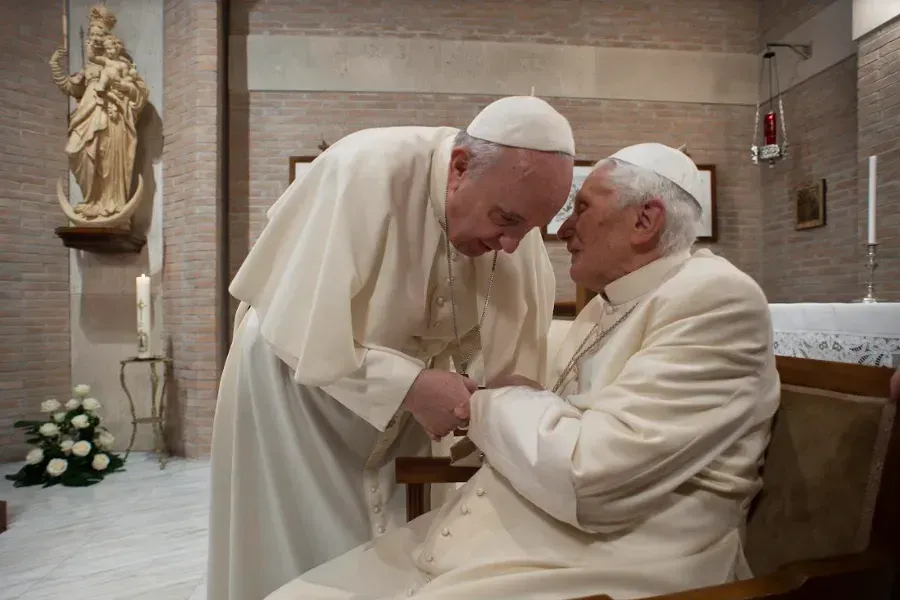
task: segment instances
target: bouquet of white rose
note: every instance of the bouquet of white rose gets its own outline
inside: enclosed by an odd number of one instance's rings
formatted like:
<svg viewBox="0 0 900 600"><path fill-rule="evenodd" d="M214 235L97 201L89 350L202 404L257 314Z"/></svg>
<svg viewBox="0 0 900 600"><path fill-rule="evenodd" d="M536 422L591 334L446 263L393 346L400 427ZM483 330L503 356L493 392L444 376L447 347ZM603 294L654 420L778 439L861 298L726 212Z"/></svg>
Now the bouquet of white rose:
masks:
<svg viewBox="0 0 900 600"><path fill-rule="evenodd" d="M42 484L46 487L58 484L69 486L88 486L100 482L106 474L122 469L125 460L110 451L115 437L100 425L102 419L95 413L102 405L95 399L88 396L90 389L88 385L76 385L73 390L75 395L63 405L56 399L45 400L41 405L41 410L49 415L46 421L19 421L13 424L15 428L24 429L29 437L26 442L35 446L26 456L26 464L17 474L5 476L18 487Z"/></svg>

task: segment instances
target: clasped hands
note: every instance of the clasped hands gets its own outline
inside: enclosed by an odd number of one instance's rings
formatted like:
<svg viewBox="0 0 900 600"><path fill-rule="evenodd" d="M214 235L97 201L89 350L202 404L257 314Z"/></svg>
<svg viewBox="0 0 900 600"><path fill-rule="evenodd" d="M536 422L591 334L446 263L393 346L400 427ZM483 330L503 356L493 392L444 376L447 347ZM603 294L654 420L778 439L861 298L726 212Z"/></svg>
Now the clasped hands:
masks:
<svg viewBox="0 0 900 600"><path fill-rule="evenodd" d="M470 417L469 402L472 395L478 388L478 383L474 380L456 373L434 369L424 369L419 375L410 388L401 407L412 415L434 441L438 441L456 429L467 424ZM525 386L537 389L543 389L539 384L521 375L513 374L499 377L488 384L487 388L496 388L512 386Z"/></svg>

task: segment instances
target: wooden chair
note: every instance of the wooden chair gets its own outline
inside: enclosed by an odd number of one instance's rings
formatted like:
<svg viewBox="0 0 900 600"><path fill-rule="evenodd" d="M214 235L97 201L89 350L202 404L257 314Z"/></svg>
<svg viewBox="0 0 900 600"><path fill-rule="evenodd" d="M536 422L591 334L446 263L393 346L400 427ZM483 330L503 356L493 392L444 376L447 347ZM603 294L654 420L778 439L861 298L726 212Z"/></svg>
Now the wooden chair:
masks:
<svg viewBox="0 0 900 600"><path fill-rule="evenodd" d="M777 362L782 386L782 402L775 423L763 474L764 487L751 510L744 549L756 577L743 581L660 596L653 600L880 600L900 600L900 584L894 586L900 564L900 429L895 418L896 404L888 399L892 369L778 356ZM396 481L407 485L407 513L410 520L428 511L428 484L465 482L478 468L451 466L447 458L400 458L396 464ZM601 594L593 600L613 600Z"/></svg>

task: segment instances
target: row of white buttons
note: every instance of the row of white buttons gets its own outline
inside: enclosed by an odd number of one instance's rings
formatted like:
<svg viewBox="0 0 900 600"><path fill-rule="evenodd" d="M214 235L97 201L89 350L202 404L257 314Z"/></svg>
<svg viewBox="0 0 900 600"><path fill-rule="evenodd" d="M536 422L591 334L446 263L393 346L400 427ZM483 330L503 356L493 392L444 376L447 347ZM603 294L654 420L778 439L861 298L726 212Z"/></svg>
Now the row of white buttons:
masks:
<svg viewBox="0 0 900 600"><path fill-rule="evenodd" d="M471 512L467 504L462 504L460 507L460 512L465 515L467 515ZM444 537L449 537L451 534L451 530L446 527L442 529L441 534ZM476 488L476 496L482 497L486 494L483 488ZM430 554L426 554L424 559L428 562L431 562L433 559Z"/></svg>
<svg viewBox="0 0 900 600"><path fill-rule="evenodd" d="M372 506L372 512L376 515L381 515L382 511L381 500L378 494L380 489L377 484L372 486L368 489L372 497L370 503ZM385 534L386 529L382 521L383 520L380 516L372 518L372 522L376 535Z"/></svg>
<svg viewBox="0 0 900 600"><path fill-rule="evenodd" d="M430 553L427 552L422 555L423 560L428 563L432 563L434 560L434 556ZM418 590L418 586L413 586L407 590L407 596L414 596ZM467 515L471 512L467 504L462 504L460 508L461 513ZM476 488L476 496L481 497L485 496L487 492L482 488ZM452 534L449 528L443 528L440 534L444 537L448 537ZM425 576L429 582L433 577L429 575Z"/></svg>

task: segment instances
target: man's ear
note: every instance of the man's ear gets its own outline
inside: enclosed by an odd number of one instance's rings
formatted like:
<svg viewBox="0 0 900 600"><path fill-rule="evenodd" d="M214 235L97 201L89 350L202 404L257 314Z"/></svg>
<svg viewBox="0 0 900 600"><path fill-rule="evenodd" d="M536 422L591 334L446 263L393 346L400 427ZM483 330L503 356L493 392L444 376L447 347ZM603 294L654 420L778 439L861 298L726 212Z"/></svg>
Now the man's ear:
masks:
<svg viewBox="0 0 900 600"><path fill-rule="evenodd" d="M450 178L461 178L468 169L469 162L471 157L469 151L463 148L454 148L451 153L450 160Z"/></svg>
<svg viewBox="0 0 900 600"><path fill-rule="evenodd" d="M653 198L641 205L636 214L634 230L635 242L640 243L648 242L654 239L661 233L665 223L665 211L663 203L659 199Z"/></svg>

